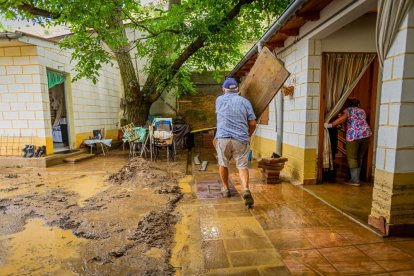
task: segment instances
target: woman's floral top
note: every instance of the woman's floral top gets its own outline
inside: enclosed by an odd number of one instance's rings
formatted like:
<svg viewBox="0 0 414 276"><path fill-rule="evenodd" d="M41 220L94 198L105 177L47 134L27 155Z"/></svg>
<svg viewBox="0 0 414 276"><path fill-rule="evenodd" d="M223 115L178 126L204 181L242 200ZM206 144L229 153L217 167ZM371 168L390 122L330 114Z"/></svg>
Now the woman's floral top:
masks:
<svg viewBox="0 0 414 276"><path fill-rule="evenodd" d="M360 108L356 107L349 107L344 110L348 115L347 121L347 125L346 140L348 141L352 141L365 138L370 137L372 134L371 130L366 120L366 114L364 110Z"/></svg>

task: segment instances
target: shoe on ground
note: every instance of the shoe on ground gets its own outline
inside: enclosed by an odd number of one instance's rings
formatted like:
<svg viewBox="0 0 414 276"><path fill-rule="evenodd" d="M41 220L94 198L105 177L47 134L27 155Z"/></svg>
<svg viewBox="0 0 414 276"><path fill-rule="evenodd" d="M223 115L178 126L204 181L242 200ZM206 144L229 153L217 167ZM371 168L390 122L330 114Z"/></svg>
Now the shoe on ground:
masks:
<svg viewBox="0 0 414 276"><path fill-rule="evenodd" d="M27 153L26 157L29 158L33 157L35 154L35 150L36 150L34 145L30 145L27 150Z"/></svg>
<svg viewBox="0 0 414 276"><path fill-rule="evenodd" d="M22 149L23 153L23 157L27 157L28 152L27 151L29 147L29 145L24 145L26 146Z"/></svg>
<svg viewBox="0 0 414 276"><path fill-rule="evenodd" d="M254 200L251 194L250 190L244 190L242 197L243 197L245 204L248 208L251 208L254 204Z"/></svg>
<svg viewBox="0 0 414 276"><path fill-rule="evenodd" d="M231 196L230 193L229 189L228 189L224 187L223 186L221 190L223 197L230 197Z"/></svg>

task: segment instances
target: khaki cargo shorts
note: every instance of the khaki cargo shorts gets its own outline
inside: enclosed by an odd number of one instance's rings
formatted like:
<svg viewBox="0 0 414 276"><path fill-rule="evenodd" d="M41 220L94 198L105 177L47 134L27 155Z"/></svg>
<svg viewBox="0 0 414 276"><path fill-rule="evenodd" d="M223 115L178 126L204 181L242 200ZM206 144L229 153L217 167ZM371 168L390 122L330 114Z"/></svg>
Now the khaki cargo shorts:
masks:
<svg viewBox="0 0 414 276"><path fill-rule="evenodd" d="M227 167L229 166L229 161L233 158L236 162L236 167L239 169L243 169L248 168L248 157L250 150L250 145L247 143L242 143L237 140L230 138L217 138L216 148L218 157L218 162L220 166Z"/></svg>

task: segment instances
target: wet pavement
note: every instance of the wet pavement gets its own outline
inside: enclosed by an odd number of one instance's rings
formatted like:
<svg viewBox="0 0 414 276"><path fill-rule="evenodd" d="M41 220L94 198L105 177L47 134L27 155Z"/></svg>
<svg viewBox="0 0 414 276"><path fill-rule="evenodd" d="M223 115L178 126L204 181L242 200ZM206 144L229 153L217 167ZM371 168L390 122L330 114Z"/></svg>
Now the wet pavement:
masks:
<svg viewBox="0 0 414 276"><path fill-rule="evenodd" d="M202 151L200 156L202 160L209 160L209 164L206 172L200 172L193 164L193 177L180 184L184 189L185 195L178 208L183 218L176 227L175 245L172 255L172 264L177 270L177 275L323 275L336 274L359 275L414 275L414 238L384 238L352 221L341 213L322 202L301 188L286 182L274 185L265 184L261 174L254 164L250 170L251 191L255 200L255 207L250 210L246 209L240 196L242 187L235 169L231 168L231 181L238 193L229 198L222 198L217 191L220 183L217 166L210 151Z"/></svg>
<svg viewBox="0 0 414 276"><path fill-rule="evenodd" d="M368 225L368 217L371 211L373 188L373 184L371 183L363 182L359 187L347 185L343 183L325 183L314 185L305 185L301 187L331 205L363 224Z"/></svg>
<svg viewBox="0 0 414 276"><path fill-rule="evenodd" d="M2 168L0 177L0 275L172 275L174 271L178 275L322 275L337 274L360 275L368 274L385 275L414 275L414 238L383 238L356 223L321 201L303 189L286 182L274 185L266 185L254 162L250 171L251 190L255 201L255 208L248 210L240 197L241 187L235 168L230 168L232 198L223 198L220 193L220 183L217 165L211 151L201 151L201 159L210 161L205 173L192 166L193 175L185 176L185 155L175 163L160 162L152 163L139 159L128 164L128 154L117 151L75 164L64 164L45 169ZM350 186L348 190L344 195L352 196L355 191Z"/></svg>

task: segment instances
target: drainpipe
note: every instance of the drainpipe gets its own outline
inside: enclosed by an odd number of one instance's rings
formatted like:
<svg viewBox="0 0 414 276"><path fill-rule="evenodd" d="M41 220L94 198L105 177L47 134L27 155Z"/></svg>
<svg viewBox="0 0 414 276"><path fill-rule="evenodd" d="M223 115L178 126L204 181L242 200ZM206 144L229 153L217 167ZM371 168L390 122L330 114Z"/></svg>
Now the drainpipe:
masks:
<svg viewBox="0 0 414 276"><path fill-rule="evenodd" d="M276 110L276 153L280 156L282 156L282 152L283 134L283 96L282 91L279 91L276 96L275 106Z"/></svg>

